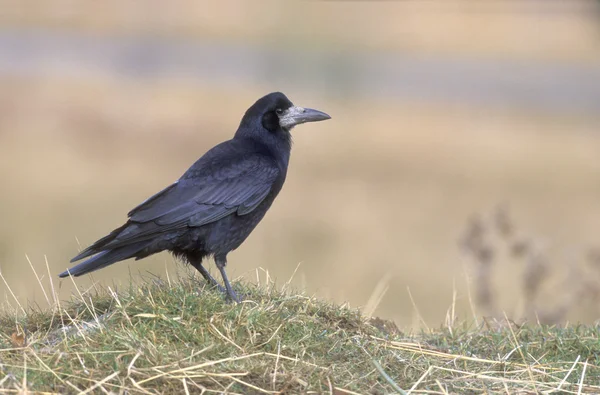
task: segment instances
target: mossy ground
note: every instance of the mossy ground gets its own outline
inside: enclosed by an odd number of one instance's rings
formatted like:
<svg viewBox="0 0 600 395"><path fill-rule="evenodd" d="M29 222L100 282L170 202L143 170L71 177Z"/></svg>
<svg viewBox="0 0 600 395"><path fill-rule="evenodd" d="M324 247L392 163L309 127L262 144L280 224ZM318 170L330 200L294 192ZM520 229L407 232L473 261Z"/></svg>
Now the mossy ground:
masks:
<svg viewBox="0 0 600 395"><path fill-rule="evenodd" d="M174 283L155 280L141 286L131 285L129 290L93 289L76 296L72 302L57 304L53 309L13 310L6 308L0 319L0 387L10 392L90 393L296 393L371 394L406 393L600 393L600 340L598 327L557 327L501 325L483 328L465 324L410 335L400 332L392 322L364 317L358 310L332 304L295 292L238 283L235 287L246 297L242 304L227 303L219 292L207 288L196 279L184 279Z"/></svg>

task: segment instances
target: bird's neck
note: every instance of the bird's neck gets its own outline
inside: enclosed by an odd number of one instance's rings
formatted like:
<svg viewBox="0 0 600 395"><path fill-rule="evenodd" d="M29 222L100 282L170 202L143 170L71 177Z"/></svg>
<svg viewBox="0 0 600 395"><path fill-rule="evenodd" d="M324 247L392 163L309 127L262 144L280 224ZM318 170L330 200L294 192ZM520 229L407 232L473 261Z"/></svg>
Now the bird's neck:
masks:
<svg viewBox="0 0 600 395"><path fill-rule="evenodd" d="M289 162L291 154L291 139L289 140L281 140L271 141L267 144L262 143L268 151L270 156L274 158L277 162L282 172L286 173Z"/></svg>
<svg viewBox="0 0 600 395"><path fill-rule="evenodd" d="M285 133L278 135L275 144L274 151L276 151L280 157L280 158L284 163L286 168L287 168L289 161L291 153L292 143L292 138L290 132L285 132Z"/></svg>
<svg viewBox="0 0 600 395"><path fill-rule="evenodd" d="M292 141L291 135L288 131L283 133L257 136L253 135L247 135L243 136L237 135L233 139L247 140L251 141L259 151L262 151L269 156L275 159L282 170L286 170L289 163L291 153Z"/></svg>

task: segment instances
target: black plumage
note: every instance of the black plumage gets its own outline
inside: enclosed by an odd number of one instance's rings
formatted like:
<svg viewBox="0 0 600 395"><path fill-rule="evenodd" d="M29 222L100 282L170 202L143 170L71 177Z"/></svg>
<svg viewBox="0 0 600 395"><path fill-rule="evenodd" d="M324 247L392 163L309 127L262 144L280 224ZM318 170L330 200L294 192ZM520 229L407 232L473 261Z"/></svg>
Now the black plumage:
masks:
<svg viewBox="0 0 600 395"><path fill-rule="evenodd" d="M128 258L140 259L161 251L167 250L191 264L213 285L224 290L201 264L204 259L212 255L223 279L228 296L234 300L238 299L229 282L225 272L228 253L240 246L264 216L283 186L286 176L291 150L291 129L298 124L329 119L328 115L319 111L294 106L284 94L277 92L263 97L247 110L233 138L214 147L193 164L179 180L151 197L129 212L127 222L74 257L71 262L89 258L58 276L62 277L83 275Z"/></svg>

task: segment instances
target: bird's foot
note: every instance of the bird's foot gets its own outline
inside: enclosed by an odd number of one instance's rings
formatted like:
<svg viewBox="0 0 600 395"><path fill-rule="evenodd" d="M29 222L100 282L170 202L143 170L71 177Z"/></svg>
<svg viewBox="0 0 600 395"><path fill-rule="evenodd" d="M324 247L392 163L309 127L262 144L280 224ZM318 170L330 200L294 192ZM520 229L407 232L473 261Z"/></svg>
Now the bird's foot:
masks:
<svg viewBox="0 0 600 395"><path fill-rule="evenodd" d="M228 290L224 287L215 281L212 281L208 280L207 282L209 287L214 288L215 288L224 295L227 301L230 302L240 303L243 299L232 289L229 290L232 292L228 292Z"/></svg>
<svg viewBox="0 0 600 395"><path fill-rule="evenodd" d="M226 296L228 301L230 302L241 303L242 299L241 297L237 295L233 289L229 289L230 292L226 292Z"/></svg>

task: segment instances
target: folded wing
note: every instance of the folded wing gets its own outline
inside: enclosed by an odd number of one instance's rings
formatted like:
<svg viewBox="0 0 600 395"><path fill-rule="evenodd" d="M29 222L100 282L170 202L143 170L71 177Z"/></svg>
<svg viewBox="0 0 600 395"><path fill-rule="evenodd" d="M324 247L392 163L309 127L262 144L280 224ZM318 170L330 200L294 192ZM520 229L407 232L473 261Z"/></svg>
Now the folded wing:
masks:
<svg viewBox="0 0 600 395"><path fill-rule="evenodd" d="M203 163L201 172L188 172L179 180L145 201L128 213L129 221L124 225L80 253L72 261L78 260L105 250L118 248L151 240L164 234L188 227L198 227L218 220L230 215L245 215L252 212L268 195L279 175L279 169L273 159L257 154L251 154L226 163Z"/></svg>

